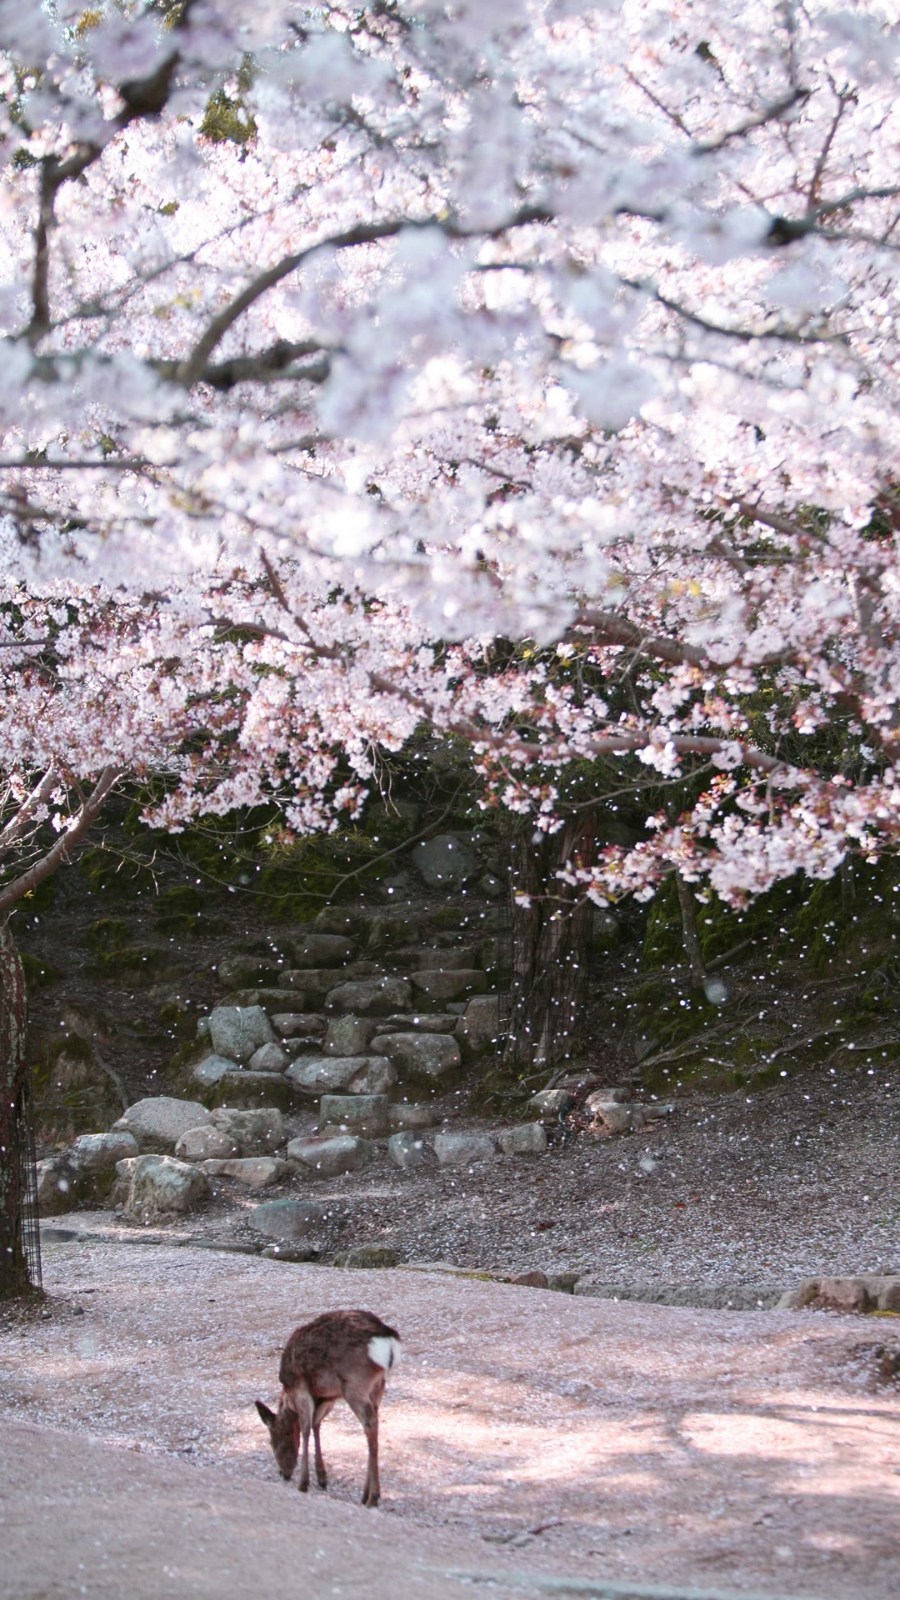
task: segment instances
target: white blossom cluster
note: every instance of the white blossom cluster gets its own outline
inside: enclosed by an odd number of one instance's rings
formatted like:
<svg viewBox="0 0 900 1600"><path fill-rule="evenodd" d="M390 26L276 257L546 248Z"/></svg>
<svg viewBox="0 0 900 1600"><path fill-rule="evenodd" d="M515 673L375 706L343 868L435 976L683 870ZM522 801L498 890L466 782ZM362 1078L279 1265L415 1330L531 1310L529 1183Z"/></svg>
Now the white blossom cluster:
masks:
<svg viewBox="0 0 900 1600"><path fill-rule="evenodd" d="M544 0L394 0L322 7L281 0L131 0L0 8L0 519L1 851L13 852L52 816L64 844L125 773L163 779L162 824L279 795L293 829L328 828L363 804L379 749L398 751L422 723L470 742L486 799L557 826L565 769L603 756L664 782L703 772L699 803L580 879L598 899L648 891L673 864L736 900L798 870L826 876L848 849L870 854L896 842L900 674L898 255L900 236L898 17L892 0L835 10L827 4Z"/></svg>

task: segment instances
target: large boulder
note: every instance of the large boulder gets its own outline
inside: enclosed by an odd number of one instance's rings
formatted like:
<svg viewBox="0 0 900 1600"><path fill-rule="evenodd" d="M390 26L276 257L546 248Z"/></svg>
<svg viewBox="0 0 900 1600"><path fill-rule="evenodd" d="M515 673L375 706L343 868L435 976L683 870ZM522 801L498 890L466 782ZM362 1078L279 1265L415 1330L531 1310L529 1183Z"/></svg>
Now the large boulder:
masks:
<svg viewBox="0 0 900 1600"><path fill-rule="evenodd" d="M454 890L460 888L467 880L474 876L477 870L477 859L471 845L458 834L447 832L419 844L412 850L412 859L428 888Z"/></svg>
<svg viewBox="0 0 900 1600"><path fill-rule="evenodd" d="M210 1015L210 1039L214 1053L227 1058L242 1065L247 1063L260 1047L275 1040L275 1035L266 1012L259 1003L246 1006L233 1006L223 1005L215 1008Z"/></svg>
<svg viewBox="0 0 900 1600"><path fill-rule="evenodd" d="M285 995L284 988L271 986L256 989L242 988L229 993L221 1002L222 1008L233 1008L248 1009L260 1006L267 1011L276 1010L284 1010L292 998Z"/></svg>
<svg viewBox="0 0 900 1600"><path fill-rule="evenodd" d="M496 1152L492 1138L488 1134L470 1133L445 1133L437 1134L434 1139L434 1148L439 1166L468 1166L494 1157Z"/></svg>
<svg viewBox="0 0 900 1600"><path fill-rule="evenodd" d="M565 1088L552 1088L538 1091L528 1099L528 1108L546 1124L556 1124L561 1116L576 1103L572 1090Z"/></svg>
<svg viewBox="0 0 900 1600"><path fill-rule="evenodd" d="M380 915L373 919L368 930L367 948L371 954L381 951L400 949L408 943L415 930L406 916L391 915Z"/></svg>
<svg viewBox="0 0 900 1600"><path fill-rule="evenodd" d="M340 935L348 939L355 940L360 939L366 930L368 918L364 910L334 906L326 906L315 917L314 926L317 931Z"/></svg>
<svg viewBox="0 0 900 1600"><path fill-rule="evenodd" d="M548 1143L545 1128L541 1122L532 1122L500 1130L497 1136L497 1142L501 1151L507 1155L523 1155L542 1154L547 1151Z"/></svg>
<svg viewBox="0 0 900 1600"><path fill-rule="evenodd" d="M142 1223L194 1210L209 1197L209 1183L205 1173L197 1166L166 1155L146 1154L119 1162L116 1169L118 1184L123 1195L123 1209L128 1219Z"/></svg>
<svg viewBox="0 0 900 1600"><path fill-rule="evenodd" d="M413 988L433 1004L439 1004L464 999L471 995L484 993L488 985L487 974L480 969L432 970L416 970L410 975Z"/></svg>
<svg viewBox="0 0 900 1600"><path fill-rule="evenodd" d="M249 1219L250 1228L268 1238L279 1240L303 1239L320 1227L328 1215L322 1206L310 1201L300 1201L288 1198L261 1203L254 1208Z"/></svg>
<svg viewBox="0 0 900 1600"><path fill-rule="evenodd" d="M240 1156L240 1146L223 1130L210 1123L202 1126L186 1130L176 1143L174 1153L176 1158L184 1161L203 1162L210 1159L226 1159Z"/></svg>
<svg viewBox="0 0 900 1600"><path fill-rule="evenodd" d="M778 1309L799 1309L808 1305L835 1311L864 1313L874 1311L898 1313L900 1309L900 1275L863 1273L855 1277L826 1277L805 1279L796 1289L783 1293L778 1302Z"/></svg>
<svg viewBox="0 0 900 1600"><path fill-rule="evenodd" d="M417 1033L397 1033L378 1037L379 1047L392 1062L402 1082L411 1081L434 1089L441 1087L455 1076L461 1065L460 1049L454 1038L445 1034Z"/></svg>
<svg viewBox="0 0 900 1600"><path fill-rule="evenodd" d="M135 1103L113 1125L111 1133L126 1132L134 1136L140 1153L173 1154L178 1138L189 1129L201 1126L210 1120L210 1113L201 1103L167 1096L158 1096L143 1099Z"/></svg>
<svg viewBox="0 0 900 1600"><path fill-rule="evenodd" d="M338 968L345 966L352 960L355 953L355 944L348 938L340 935L323 932L310 932L292 944L291 950L295 967L301 969Z"/></svg>
<svg viewBox="0 0 900 1600"><path fill-rule="evenodd" d="M285 1144L287 1135L281 1110L273 1107L240 1108L221 1106L213 1111L211 1120L214 1126L228 1137L233 1147L229 1154L244 1157L268 1155Z"/></svg>
<svg viewBox="0 0 900 1600"><path fill-rule="evenodd" d="M374 1019L357 1017L351 1014L347 1014L329 1019L322 1047L325 1055L347 1057L362 1056L368 1051L374 1033L378 1025Z"/></svg>
<svg viewBox="0 0 900 1600"><path fill-rule="evenodd" d="M79 1171L85 1174L95 1174L114 1170L118 1161L140 1154L136 1139L132 1133L120 1129L104 1133L83 1134L76 1138L70 1150L69 1154Z"/></svg>
<svg viewBox="0 0 900 1600"><path fill-rule="evenodd" d="M80 1135L68 1150L59 1152L37 1164L37 1194L39 1215L47 1216L67 1212L81 1203L100 1204L106 1200L115 1182L117 1163L121 1160L137 1157L138 1144L130 1133L119 1132Z"/></svg>
<svg viewBox="0 0 900 1600"><path fill-rule="evenodd" d="M330 1093L369 1094L386 1094L398 1080L396 1070L387 1056L374 1056L344 1057L301 1057L294 1061L285 1075L290 1084L301 1093L314 1096Z"/></svg>
<svg viewBox="0 0 900 1600"><path fill-rule="evenodd" d="M331 988L326 999L326 1010L333 1012L352 1013L358 1016L385 1016L396 1011L406 1011L411 1007L412 993L409 982L405 979L387 976L348 982Z"/></svg>
<svg viewBox="0 0 900 1600"><path fill-rule="evenodd" d="M384 1094L346 1095L327 1094L322 1097L319 1110L320 1120L323 1125L336 1126L343 1131L377 1137L388 1132L388 1099Z"/></svg>
<svg viewBox="0 0 900 1600"><path fill-rule="evenodd" d="M288 1143L286 1154L308 1177L330 1178L346 1172L359 1170L372 1152L372 1147L365 1139L348 1134L329 1137L297 1138Z"/></svg>
<svg viewBox="0 0 900 1600"><path fill-rule="evenodd" d="M470 999L463 1016L456 1020L455 1035L461 1045L465 1059L473 1059L496 1050L500 1032L500 1001L498 995L486 995Z"/></svg>

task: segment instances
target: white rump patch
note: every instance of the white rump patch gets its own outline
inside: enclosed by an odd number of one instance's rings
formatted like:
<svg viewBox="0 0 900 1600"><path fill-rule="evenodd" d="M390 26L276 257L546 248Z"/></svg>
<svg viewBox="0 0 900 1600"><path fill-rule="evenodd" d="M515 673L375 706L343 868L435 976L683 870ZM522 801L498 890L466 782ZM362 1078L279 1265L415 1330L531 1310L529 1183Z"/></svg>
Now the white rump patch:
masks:
<svg viewBox="0 0 900 1600"><path fill-rule="evenodd" d="M388 1372L399 1359L400 1353L400 1344L399 1340L386 1336L373 1336L369 1341L367 1347L368 1356L373 1363Z"/></svg>

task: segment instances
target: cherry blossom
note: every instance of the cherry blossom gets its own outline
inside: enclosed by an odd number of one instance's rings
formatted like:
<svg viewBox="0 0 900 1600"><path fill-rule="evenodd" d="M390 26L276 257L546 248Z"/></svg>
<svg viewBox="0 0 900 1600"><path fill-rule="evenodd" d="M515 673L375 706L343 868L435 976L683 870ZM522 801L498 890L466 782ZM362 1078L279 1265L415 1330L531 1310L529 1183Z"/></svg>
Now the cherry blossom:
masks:
<svg viewBox="0 0 900 1600"><path fill-rule="evenodd" d="M363 805L382 750L397 752L423 723L467 742L485 800L558 827L569 766L603 757L688 795L682 815L655 820L638 846L569 872L597 900L647 893L672 869L736 902L797 871L828 876L848 851L871 855L895 845L898 827L898 345L897 17L889 0L838 12L818 3L580 5L570 0L382 0L361 6L191 0L68 6L0 7L0 321L5 379L0 401L0 679L8 712L0 736L8 859L18 863L0 902L6 910L40 860L35 829L56 818L61 852L76 845L112 787L127 775L165 780L152 820L177 829L197 814L277 797L294 829L328 828Z"/></svg>

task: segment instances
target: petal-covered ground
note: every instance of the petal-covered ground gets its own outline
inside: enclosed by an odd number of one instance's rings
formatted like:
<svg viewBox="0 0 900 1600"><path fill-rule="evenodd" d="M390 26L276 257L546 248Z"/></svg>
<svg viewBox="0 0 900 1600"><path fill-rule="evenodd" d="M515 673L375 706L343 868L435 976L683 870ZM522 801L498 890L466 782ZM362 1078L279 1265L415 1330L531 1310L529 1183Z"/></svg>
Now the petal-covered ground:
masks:
<svg viewBox="0 0 900 1600"><path fill-rule="evenodd" d="M899 1342L896 1318L840 1318L812 1312L731 1313L592 1299L419 1271L352 1272L199 1249L110 1240L57 1242L45 1247L46 1307L6 1312L0 1320L0 1403L8 1442L4 1526L16 1528L0 1570L0 1595L113 1594L102 1573L133 1571L140 1596L206 1592L182 1552L204 1543L210 1565L234 1559L234 1491L250 1497L258 1551L295 1528L301 1542L289 1588L298 1584L312 1534L328 1554L316 1593L381 1592L388 1556L409 1573L424 1567L576 1579L660 1588L840 1600L893 1600L900 1589L900 1390L878 1381L876 1348ZM366 1306L400 1329L405 1349L382 1408L382 1508L370 1513L357 1506L366 1464L363 1435L351 1413L339 1406L322 1430L331 1488L302 1499L280 1481L253 1401L275 1397L279 1351L294 1326L328 1308ZM172 1574L161 1579L160 1507L188 1495L198 1507L174 1540ZM135 1477L125 1546L120 1515L104 1500L103 1477L119 1483L112 1461L121 1463L122 1483ZM399 1591L443 1596L445 1580L431 1575ZM225 1509L207 1517L201 1508L215 1491ZM118 1448L97 1455L87 1438Z"/></svg>

